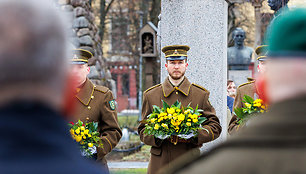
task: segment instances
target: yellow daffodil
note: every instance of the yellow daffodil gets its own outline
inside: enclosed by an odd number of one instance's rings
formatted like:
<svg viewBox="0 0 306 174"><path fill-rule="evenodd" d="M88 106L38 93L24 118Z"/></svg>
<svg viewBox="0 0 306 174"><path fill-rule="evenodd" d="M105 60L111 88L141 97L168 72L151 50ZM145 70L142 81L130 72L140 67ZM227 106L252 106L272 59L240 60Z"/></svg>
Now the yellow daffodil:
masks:
<svg viewBox="0 0 306 174"><path fill-rule="evenodd" d="M264 110L260 110L261 113L264 113Z"/></svg>
<svg viewBox="0 0 306 174"><path fill-rule="evenodd" d="M89 138L93 136L90 134L87 135Z"/></svg>
<svg viewBox="0 0 306 174"><path fill-rule="evenodd" d="M189 122L186 123L187 126L191 126L191 123Z"/></svg>
<svg viewBox="0 0 306 174"><path fill-rule="evenodd" d="M261 107L261 103L254 103L253 105L256 107Z"/></svg>
<svg viewBox="0 0 306 174"><path fill-rule="evenodd" d="M191 120L192 119L188 119L186 120L190 122Z"/></svg>
<svg viewBox="0 0 306 174"><path fill-rule="evenodd" d="M251 108L252 105L248 103L245 103L245 105L247 108Z"/></svg>
<svg viewBox="0 0 306 174"><path fill-rule="evenodd" d="M195 123L198 122L198 119L193 119L194 124Z"/></svg>
<svg viewBox="0 0 306 174"><path fill-rule="evenodd" d="M176 109L177 114L178 113L182 111L180 109Z"/></svg>
<svg viewBox="0 0 306 174"><path fill-rule="evenodd" d="M86 127L82 126L79 128L83 131L86 129L84 128Z"/></svg>
<svg viewBox="0 0 306 174"><path fill-rule="evenodd" d="M82 140L82 137L80 136L76 136L75 139L78 143L79 142Z"/></svg>
<svg viewBox="0 0 306 174"><path fill-rule="evenodd" d="M75 131L75 133L79 134L80 133L80 129L78 127Z"/></svg>
<svg viewBox="0 0 306 174"><path fill-rule="evenodd" d="M168 125L164 123L162 123L162 127L166 128L167 129L168 129Z"/></svg>
<svg viewBox="0 0 306 174"><path fill-rule="evenodd" d="M174 114L175 113L175 109L173 108L167 108L168 115L169 114Z"/></svg>
<svg viewBox="0 0 306 174"><path fill-rule="evenodd" d="M93 147L93 144L92 143L88 143L88 147Z"/></svg>
<svg viewBox="0 0 306 174"><path fill-rule="evenodd" d="M74 131L75 130L71 129L70 130L71 135L74 135Z"/></svg>
<svg viewBox="0 0 306 174"><path fill-rule="evenodd" d="M178 117L179 122L180 121L183 121L185 119L185 115L184 114L180 114Z"/></svg>
<svg viewBox="0 0 306 174"><path fill-rule="evenodd" d="M266 109L266 106L264 105L261 106L262 109Z"/></svg>
<svg viewBox="0 0 306 174"><path fill-rule="evenodd" d="M161 127L160 126L159 124L155 124L154 129L157 130Z"/></svg>
<svg viewBox="0 0 306 174"><path fill-rule="evenodd" d="M85 128L84 133L86 136L89 132L89 130L87 129L86 130Z"/></svg>
<svg viewBox="0 0 306 174"><path fill-rule="evenodd" d="M82 137L85 141L86 137L86 136L82 136Z"/></svg>

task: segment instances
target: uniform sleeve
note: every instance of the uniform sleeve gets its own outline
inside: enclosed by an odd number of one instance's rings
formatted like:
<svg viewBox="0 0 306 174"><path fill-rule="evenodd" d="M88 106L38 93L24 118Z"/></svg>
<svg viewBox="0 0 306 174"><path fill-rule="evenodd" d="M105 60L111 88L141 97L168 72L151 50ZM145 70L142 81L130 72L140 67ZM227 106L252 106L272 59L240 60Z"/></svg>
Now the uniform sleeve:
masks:
<svg viewBox="0 0 306 174"><path fill-rule="evenodd" d="M213 107L210 103L209 100L209 92L205 95L203 105L201 109L205 110L202 116L206 117L207 119L202 125L204 129L202 129L198 130L198 136L196 144L198 145L202 145L204 143L215 140L217 138L218 138L222 130L218 117L217 118L215 110Z"/></svg>
<svg viewBox="0 0 306 174"><path fill-rule="evenodd" d="M152 135L148 135L144 134L145 126L145 124L144 123L140 123L138 127L138 132L140 136L140 140L147 145L153 146L155 147L159 147L161 146L161 142L162 140L157 139L153 136ZM147 96L145 92L143 96L142 113L142 120L146 120L148 115L152 113L151 109L151 105L149 103L149 99L148 101Z"/></svg>
<svg viewBox="0 0 306 174"><path fill-rule="evenodd" d="M241 92L240 88L237 89L237 94L236 94L233 107L232 118L230 121L228 128L228 133L231 134L237 131L239 127L238 121L238 117L234 114L234 110L235 108L239 108L243 107Z"/></svg>
<svg viewBox="0 0 306 174"><path fill-rule="evenodd" d="M113 96L111 91L109 91L104 95L106 95L102 105L101 108L101 118L100 123L99 125L101 134L101 138L103 145L102 153L105 155L110 152L112 151L112 150L118 143L121 138L122 134L121 130L118 123L117 112L114 105L112 107L111 105L114 100Z"/></svg>

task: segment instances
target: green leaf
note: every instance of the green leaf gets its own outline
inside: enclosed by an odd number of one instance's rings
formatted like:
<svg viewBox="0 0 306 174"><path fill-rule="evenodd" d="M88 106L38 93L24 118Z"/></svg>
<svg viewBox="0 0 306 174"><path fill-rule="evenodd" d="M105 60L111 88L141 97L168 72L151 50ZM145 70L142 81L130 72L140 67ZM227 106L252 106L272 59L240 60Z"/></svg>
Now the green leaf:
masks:
<svg viewBox="0 0 306 174"><path fill-rule="evenodd" d="M234 111L235 115L239 118L242 119L246 116L245 115L243 111L243 108L235 108Z"/></svg>
<svg viewBox="0 0 306 174"><path fill-rule="evenodd" d="M180 102L177 100L172 106L179 108L178 105L179 107Z"/></svg>
<svg viewBox="0 0 306 174"><path fill-rule="evenodd" d="M153 111L154 113L158 113L158 114L162 112L160 108L158 106L154 105L153 106Z"/></svg>
<svg viewBox="0 0 306 174"><path fill-rule="evenodd" d="M244 95L244 100L247 104L248 103L252 104L254 101L255 100L251 97L247 95Z"/></svg>
<svg viewBox="0 0 306 174"><path fill-rule="evenodd" d="M166 103L166 102L162 100L163 106L164 111L168 110L166 109L171 107Z"/></svg>

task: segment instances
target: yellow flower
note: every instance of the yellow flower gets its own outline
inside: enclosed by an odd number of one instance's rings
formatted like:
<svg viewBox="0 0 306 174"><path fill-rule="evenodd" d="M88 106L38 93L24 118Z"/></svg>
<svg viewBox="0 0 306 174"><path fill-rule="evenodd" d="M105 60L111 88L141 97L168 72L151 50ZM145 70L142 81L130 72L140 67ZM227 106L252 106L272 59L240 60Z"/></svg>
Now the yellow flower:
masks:
<svg viewBox="0 0 306 174"><path fill-rule="evenodd" d="M191 121L191 119L187 119L187 121Z"/></svg>
<svg viewBox="0 0 306 174"><path fill-rule="evenodd" d="M254 103L253 105L256 107L261 107L261 103Z"/></svg>
<svg viewBox="0 0 306 174"><path fill-rule="evenodd" d="M186 114L190 113L190 109L186 109L188 110L184 111L184 114Z"/></svg>
<svg viewBox="0 0 306 174"><path fill-rule="evenodd" d="M83 131L86 129L84 128L86 127L82 126L79 128Z"/></svg>
<svg viewBox="0 0 306 174"><path fill-rule="evenodd" d="M90 134L87 135L89 138L93 136Z"/></svg>
<svg viewBox="0 0 306 174"><path fill-rule="evenodd" d="M173 120L171 120L171 124L174 125L177 123Z"/></svg>
<svg viewBox="0 0 306 174"><path fill-rule="evenodd" d="M198 117L198 115L194 114L192 115L192 119L197 119Z"/></svg>
<svg viewBox="0 0 306 174"><path fill-rule="evenodd" d="M86 136L89 132L89 130L87 129L86 130L85 128L84 133Z"/></svg>
<svg viewBox="0 0 306 174"><path fill-rule="evenodd" d="M81 137L85 140L86 138L86 136Z"/></svg>
<svg viewBox="0 0 306 174"><path fill-rule="evenodd" d="M189 122L186 123L187 126L191 126L191 123Z"/></svg>
<svg viewBox="0 0 306 174"><path fill-rule="evenodd" d="M261 113L264 113L264 110L260 110Z"/></svg>
<svg viewBox="0 0 306 174"><path fill-rule="evenodd" d="M161 127L160 126L159 124L155 124L154 129L157 130Z"/></svg>
<svg viewBox="0 0 306 174"><path fill-rule="evenodd" d="M193 119L194 124L195 123L198 122L198 119Z"/></svg>
<svg viewBox="0 0 306 174"><path fill-rule="evenodd" d="M93 147L93 144L92 143L88 143L88 147Z"/></svg>
<svg viewBox="0 0 306 174"><path fill-rule="evenodd" d="M75 133L79 134L80 133L80 129L78 127L75 131Z"/></svg>
<svg viewBox="0 0 306 174"><path fill-rule="evenodd" d="M257 99L253 102L256 103L263 103L263 100L261 99Z"/></svg>
<svg viewBox="0 0 306 174"><path fill-rule="evenodd" d="M75 130L71 129L70 130L71 135L74 135L74 131Z"/></svg>
<svg viewBox="0 0 306 174"><path fill-rule="evenodd" d="M158 122L161 122L163 119L163 117L162 117L158 119Z"/></svg>
<svg viewBox="0 0 306 174"><path fill-rule="evenodd" d="M178 113L182 111L180 109L176 109L177 114Z"/></svg>
<svg viewBox="0 0 306 174"><path fill-rule="evenodd" d="M164 123L162 123L162 127L166 128L167 129L168 129L168 125Z"/></svg>
<svg viewBox="0 0 306 174"><path fill-rule="evenodd" d="M261 106L262 109L266 109L266 106L264 105Z"/></svg>
<svg viewBox="0 0 306 174"><path fill-rule="evenodd" d="M183 121L185 119L185 115L184 114L180 114L178 117L179 122L180 121Z"/></svg>
<svg viewBox="0 0 306 174"><path fill-rule="evenodd" d="M78 143L79 142L82 140L82 137L80 136L76 136L75 139Z"/></svg>
<svg viewBox="0 0 306 174"><path fill-rule="evenodd" d="M251 108L251 104L247 103L245 103L245 105L247 108Z"/></svg>
<svg viewBox="0 0 306 174"><path fill-rule="evenodd" d="M158 119L154 118L153 118L149 121L152 123L153 123Z"/></svg>
<svg viewBox="0 0 306 174"><path fill-rule="evenodd" d="M174 114L175 113L175 109L173 108L167 108L168 115L169 114Z"/></svg>

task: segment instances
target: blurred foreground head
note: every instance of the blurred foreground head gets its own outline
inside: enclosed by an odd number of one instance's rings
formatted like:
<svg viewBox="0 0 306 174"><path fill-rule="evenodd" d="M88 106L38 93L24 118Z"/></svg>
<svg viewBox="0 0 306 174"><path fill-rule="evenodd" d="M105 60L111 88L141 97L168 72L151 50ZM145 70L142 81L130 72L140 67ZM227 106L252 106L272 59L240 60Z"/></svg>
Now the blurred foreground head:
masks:
<svg viewBox="0 0 306 174"><path fill-rule="evenodd" d="M58 107L62 105L62 97L66 78L67 60L65 61L67 48L66 46L67 42L63 18L55 8L55 6L51 1L29 0L0 0L0 89L0 106L11 101L21 99L39 100Z"/></svg>
<svg viewBox="0 0 306 174"><path fill-rule="evenodd" d="M267 61L266 86L266 93L269 101L273 103L293 98L300 96L306 96L306 26L306 9L296 9L285 12L282 16L275 19L271 25L270 30L267 32L268 36L268 53L269 61Z"/></svg>

